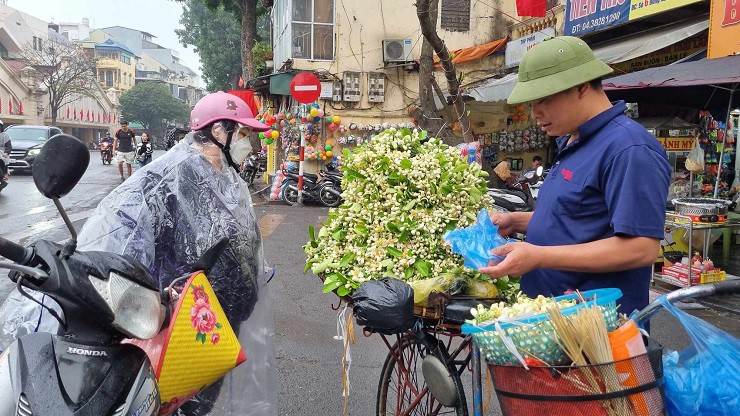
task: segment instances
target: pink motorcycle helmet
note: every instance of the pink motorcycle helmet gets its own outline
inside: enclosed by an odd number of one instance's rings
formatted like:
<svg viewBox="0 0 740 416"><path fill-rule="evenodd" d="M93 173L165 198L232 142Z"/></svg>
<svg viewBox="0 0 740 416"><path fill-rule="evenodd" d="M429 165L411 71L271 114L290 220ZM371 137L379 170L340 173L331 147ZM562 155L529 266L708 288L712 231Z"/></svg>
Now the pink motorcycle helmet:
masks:
<svg viewBox="0 0 740 416"><path fill-rule="evenodd" d="M221 91L207 95L198 101L191 112L190 121L190 126L192 130L199 130L216 121L221 120L230 120L249 127L254 131L259 132L267 131L271 128L256 120L253 115L248 105L240 98L231 94Z"/></svg>

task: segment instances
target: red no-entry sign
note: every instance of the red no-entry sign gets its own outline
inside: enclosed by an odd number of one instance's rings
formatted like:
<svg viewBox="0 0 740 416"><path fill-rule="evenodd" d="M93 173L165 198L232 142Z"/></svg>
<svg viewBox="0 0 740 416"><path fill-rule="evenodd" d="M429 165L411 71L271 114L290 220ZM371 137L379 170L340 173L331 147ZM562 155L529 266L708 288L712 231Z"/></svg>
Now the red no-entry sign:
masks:
<svg viewBox="0 0 740 416"><path fill-rule="evenodd" d="M290 90L293 97L299 102L305 104L311 103L315 101L320 97L321 89L321 85L319 79L314 75L309 72L303 72L296 75L292 80L290 86Z"/></svg>

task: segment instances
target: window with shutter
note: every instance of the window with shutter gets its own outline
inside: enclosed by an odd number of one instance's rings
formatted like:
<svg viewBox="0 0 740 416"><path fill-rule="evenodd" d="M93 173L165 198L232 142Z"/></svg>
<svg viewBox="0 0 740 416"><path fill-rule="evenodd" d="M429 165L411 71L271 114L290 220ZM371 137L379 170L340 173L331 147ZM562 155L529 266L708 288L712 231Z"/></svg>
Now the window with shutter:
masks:
<svg viewBox="0 0 740 416"><path fill-rule="evenodd" d="M471 0L442 0L441 15L441 28L445 30L456 31L469 31L470 27L470 18Z"/></svg>

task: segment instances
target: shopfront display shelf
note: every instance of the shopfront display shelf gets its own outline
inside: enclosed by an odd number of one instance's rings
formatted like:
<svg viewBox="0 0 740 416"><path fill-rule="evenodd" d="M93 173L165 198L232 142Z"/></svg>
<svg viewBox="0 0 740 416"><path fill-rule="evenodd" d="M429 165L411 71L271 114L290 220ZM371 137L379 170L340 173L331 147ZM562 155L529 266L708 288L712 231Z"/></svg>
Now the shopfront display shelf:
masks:
<svg viewBox="0 0 740 416"><path fill-rule="evenodd" d="M718 223L709 223L695 222L689 217L671 212L666 213L666 227L682 228L687 230L689 253L689 258L694 250L694 232L699 231L704 231L703 246L696 249L701 249L702 256L708 259L711 247L710 240L711 242L710 233L717 230L730 231L733 229L740 229L740 222L731 219L726 222ZM659 281L680 287L687 287L692 285L689 278L689 283L685 283L669 276L664 276L653 267L653 281ZM725 236L722 243L726 246L722 253L729 253L730 238Z"/></svg>

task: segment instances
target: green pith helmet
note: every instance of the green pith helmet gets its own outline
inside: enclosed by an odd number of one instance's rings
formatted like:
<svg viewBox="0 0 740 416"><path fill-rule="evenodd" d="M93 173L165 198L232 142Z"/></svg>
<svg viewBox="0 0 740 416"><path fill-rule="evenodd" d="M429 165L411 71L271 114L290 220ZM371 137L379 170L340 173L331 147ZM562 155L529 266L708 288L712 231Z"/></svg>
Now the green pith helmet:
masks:
<svg viewBox="0 0 740 416"><path fill-rule="evenodd" d="M581 39L569 36L549 37L525 53L519 66L518 82L508 99L508 104L518 104L537 100L566 90L612 73L613 71L608 65L596 58L588 45Z"/></svg>

